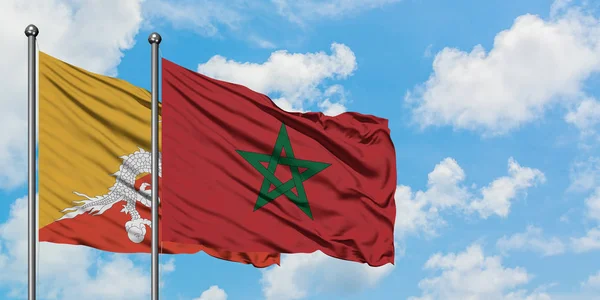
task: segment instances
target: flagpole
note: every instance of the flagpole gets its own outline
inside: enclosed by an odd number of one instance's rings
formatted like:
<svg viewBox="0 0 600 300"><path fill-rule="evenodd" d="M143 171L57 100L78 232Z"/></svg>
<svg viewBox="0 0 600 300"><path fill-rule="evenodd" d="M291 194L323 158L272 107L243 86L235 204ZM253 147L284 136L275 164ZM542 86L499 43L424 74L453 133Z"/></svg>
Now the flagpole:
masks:
<svg viewBox="0 0 600 300"><path fill-rule="evenodd" d="M34 24L26 26L25 33L28 39L28 300L36 300L36 261L37 251L36 247L37 239L36 204L36 123L36 40L39 30Z"/></svg>
<svg viewBox="0 0 600 300"><path fill-rule="evenodd" d="M158 252L159 238L158 195L158 191L159 183L158 179L159 171L158 128L158 66L159 62L158 55L159 45L162 39L157 32L150 34L148 40L151 45L151 86L152 100L151 105L152 123L151 144L152 166L151 175L152 179L151 190L151 199L152 205L151 210L152 214L151 261L151 274L152 300L159 300L159 257Z"/></svg>

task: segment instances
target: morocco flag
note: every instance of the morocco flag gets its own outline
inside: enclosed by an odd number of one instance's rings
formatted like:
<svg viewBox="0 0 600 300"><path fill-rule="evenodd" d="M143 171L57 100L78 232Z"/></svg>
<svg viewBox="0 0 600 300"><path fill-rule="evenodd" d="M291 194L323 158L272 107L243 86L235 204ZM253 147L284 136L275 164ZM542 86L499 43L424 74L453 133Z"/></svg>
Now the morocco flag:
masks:
<svg viewBox="0 0 600 300"><path fill-rule="evenodd" d="M333 118L319 113L289 113L278 108L268 97L242 86L209 78L162 59L163 114L163 145L164 199L161 224L163 240L177 243L203 245L226 250L246 252L310 253L317 250L337 258L379 266L394 262L393 232L395 217L394 195L396 184L395 152L386 119L355 113L344 113Z"/></svg>

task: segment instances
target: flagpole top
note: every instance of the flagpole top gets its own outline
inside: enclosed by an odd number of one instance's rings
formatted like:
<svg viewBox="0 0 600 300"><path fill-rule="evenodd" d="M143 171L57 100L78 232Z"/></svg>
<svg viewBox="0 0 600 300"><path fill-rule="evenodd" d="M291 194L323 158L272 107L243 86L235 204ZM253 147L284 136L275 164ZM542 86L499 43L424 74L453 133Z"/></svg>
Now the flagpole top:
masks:
<svg viewBox="0 0 600 300"><path fill-rule="evenodd" d="M150 34L148 40L150 44L161 44L159 43L163 40L162 39L159 33L154 32Z"/></svg>
<svg viewBox="0 0 600 300"><path fill-rule="evenodd" d="M35 25L31 24L25 28L25 35L28 37L32 36L37 37L38 33L39 35L39 31L38 29Z"/></svg>

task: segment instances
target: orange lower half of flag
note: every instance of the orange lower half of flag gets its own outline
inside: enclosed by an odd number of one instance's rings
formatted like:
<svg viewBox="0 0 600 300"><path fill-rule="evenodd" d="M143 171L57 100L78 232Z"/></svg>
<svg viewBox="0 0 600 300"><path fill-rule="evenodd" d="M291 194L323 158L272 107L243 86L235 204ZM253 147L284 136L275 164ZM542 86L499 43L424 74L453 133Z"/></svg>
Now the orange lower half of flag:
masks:
<svg viewBox="0 0 600 300"><path fill-rule="evenodd" d="M71 219L65 219L48 224L39 230L39 237L40 241L63 244L81 245L116 253L150 253L152 229L146 225L146 233L142 242L136 243L131 241L124 225L131 220L131 216L122 211L125 201L116 203L102 214L96 215L87 213L79 215ZM279 264L280 254L259 252L251 253L245 253L215 249L198 245L188 245L162 241L159 245L159 253L168 254L191 254L203 251L214 257L230 261L251 264L257 267L265 267L275 264ZM151 209L139 202L135 205L141 218L151 220ZM135 185L138 190L144 182L150 184L151 176L147 175L137 180Z"/></svg>

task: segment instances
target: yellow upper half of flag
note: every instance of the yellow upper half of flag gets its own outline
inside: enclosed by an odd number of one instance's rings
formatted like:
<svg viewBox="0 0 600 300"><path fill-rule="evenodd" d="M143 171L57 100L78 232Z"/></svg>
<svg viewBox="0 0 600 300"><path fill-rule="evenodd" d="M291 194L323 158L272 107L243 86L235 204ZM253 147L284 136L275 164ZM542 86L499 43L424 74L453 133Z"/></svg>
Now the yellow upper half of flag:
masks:
<svg viewBox="0 0 600 300"><path fill-rule="evenodd" d="M140 148L151 152L151 94L146 90L122 80L92 73L59 60L39 51L39 198L40 228L62 217L62 210L76 205L73 201L87 200L73 192L77 192L92 197L106 195L117 179L111 175L118 171L123 161L120 157L134 153Z"/></svg>

